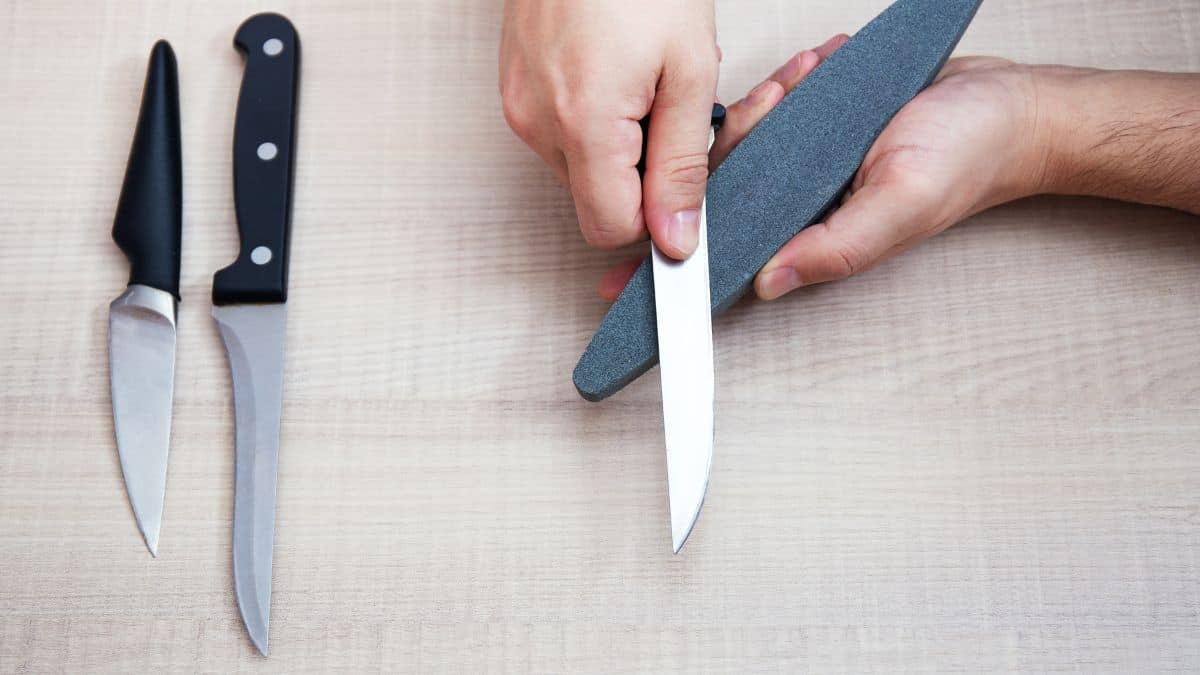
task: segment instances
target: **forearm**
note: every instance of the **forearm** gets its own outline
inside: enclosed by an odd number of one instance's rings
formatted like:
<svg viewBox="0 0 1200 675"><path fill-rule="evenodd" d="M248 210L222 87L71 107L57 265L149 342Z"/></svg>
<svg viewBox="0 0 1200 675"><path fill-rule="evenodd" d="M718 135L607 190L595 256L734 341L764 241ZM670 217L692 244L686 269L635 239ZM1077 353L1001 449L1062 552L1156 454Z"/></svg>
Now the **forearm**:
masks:
<svg viewBox="0 0 1200 675"><path fill-rule="evenodd" d="M1038 192L1105 197L1174 208L1200 214L1200 74L1175 74L1138 71L1105 71L1049 66L1032 67L1035 96L1037 145L1044 154Z"/></svg>

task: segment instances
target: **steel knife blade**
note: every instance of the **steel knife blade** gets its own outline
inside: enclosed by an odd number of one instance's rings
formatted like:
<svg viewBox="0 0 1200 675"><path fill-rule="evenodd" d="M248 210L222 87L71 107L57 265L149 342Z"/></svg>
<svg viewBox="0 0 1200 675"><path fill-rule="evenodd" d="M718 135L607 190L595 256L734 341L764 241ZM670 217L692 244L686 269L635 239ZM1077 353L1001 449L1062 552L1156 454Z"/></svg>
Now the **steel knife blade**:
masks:
<svg viewBox="0 0 1200 675"><path fill-rule="evenodd" d="M110 305L109 326L110 383L115 436L128 497L140 531L152 556L157 555L166 485L172 411L181 248L182 200L182 170L177 65L174 54L167 41L158 41L151 50L138 120L111 235L130 262L131 272L127 289Z"/></svg>
<svg viewBox="0 0 1200 675"><path fill-rule="evenodd" d="M289 244L299 68L299 38L292 24L282 15L267 13L249 17L237 31L233 44L245 55L245 67L235 120L233 159L235 205L241 248L236 261L213 277L213 314L227 353L233 389L235 432L235 488L233 531L233 566L235 593L241 615L252 642L264 657L268 652L273 543L283 380Z"/></svg>
<svg viewBox="0 0 1200 675"><path fill-rule="evenodd" d="M652 261L660 358L660 373L673 551L679 553L699 516L707 489L712 458L714 431L714 370L709 291L706 214L702 204L698 247L690 257L682 261L670 258L652 244Z"/></svg>
<svg viewBox="0 0 1200 675"><path fill-rule="evenodd" d="M700 210L698 248L685 260L672 259L651 242L652 275L655 298L657 334L660 357L660 373L673 553L680 551L698 519L708 487L714 439L714 365L712 340L706 203L702 202ZM713 109L712 124L715 129L724 120L724 108L718 104ZM708 147L712 147L714 132L710 129Z"/></svg>

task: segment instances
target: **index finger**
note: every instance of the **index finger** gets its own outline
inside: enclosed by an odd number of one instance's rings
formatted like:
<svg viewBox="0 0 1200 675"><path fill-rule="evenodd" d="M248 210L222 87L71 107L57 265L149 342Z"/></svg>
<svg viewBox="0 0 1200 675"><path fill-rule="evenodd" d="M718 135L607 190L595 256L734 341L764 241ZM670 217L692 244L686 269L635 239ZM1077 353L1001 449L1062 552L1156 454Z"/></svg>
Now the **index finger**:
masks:
<svg viewBox="0 0 1200 675"><path fill-rule="evenodd" d="M642 133L638 121L630 119L606 120L593 120L584 125L583 133L575 135L575 141L564 143L563 152L566 160L567 174L582 234L588 243L599 248L616 248L640 240L646 230L642 210L642 184L636 168L641 153Z"/></svg>

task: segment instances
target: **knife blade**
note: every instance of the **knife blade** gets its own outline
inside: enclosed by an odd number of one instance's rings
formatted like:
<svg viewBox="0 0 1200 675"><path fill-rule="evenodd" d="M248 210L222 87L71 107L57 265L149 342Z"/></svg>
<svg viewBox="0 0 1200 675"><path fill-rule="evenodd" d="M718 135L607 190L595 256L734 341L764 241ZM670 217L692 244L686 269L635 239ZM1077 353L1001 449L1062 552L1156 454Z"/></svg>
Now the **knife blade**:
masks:
<svg viewBox="0 0 1200 675"><path fill-rule="evenodd" d="M235 119L233 162L235 208L240 238L240 251L235 263L215 273L213 288L213 314L227 353L233 389L235 432L235 488L233 534L233 563L235 594L243 621L254 645L264 657L268 654L272 558L283 381L288 262L299 69L299 38L291 22L281 15L268 13L251 16L238 29L233 43L246 59Z"/></svg>
<svg viewBox="0 0 1200 675"><path fill-rule="evenodd" d="M177 64L172 48L166 41L158 41L151 50L137 124L112 231L113 239L129 260L131 271L127 289L110 304L109 323L110 382L115 436L127 494L140 531L151 555L156 557L165 495L172 411L181 249L182 201L182 169Z"/></svg>
<svg viewBox="0 0 1200 675"><path fill-rule="evenodd" d="M721 314L746 293L759 269L800 230L816 222L838 202L873 143L894 115L934 79L974 18L982 0L897 0L812 72L743 139L711 176L707 190L713 314ZM607 398L650 369L659 358L651 269L648 260L637 271L606 315L574 369L573 380L580 395L591 402Z"/></svg>
<svg viewBox="0 0 1200 675"><path fill-rule="evenodd" d="M651 242L652 277L654 286L664 425L673 552L678 554L698 519L708 487L714 439L714 369L711 325L709 267L707 240L707 208L704 200L700 208L698 247L686 260L676 260L666 255ZM718 127L724 116L724 108L717 103L713 113L713 125ZM708 147L712 146L714 135L710 129Z"/></svg>

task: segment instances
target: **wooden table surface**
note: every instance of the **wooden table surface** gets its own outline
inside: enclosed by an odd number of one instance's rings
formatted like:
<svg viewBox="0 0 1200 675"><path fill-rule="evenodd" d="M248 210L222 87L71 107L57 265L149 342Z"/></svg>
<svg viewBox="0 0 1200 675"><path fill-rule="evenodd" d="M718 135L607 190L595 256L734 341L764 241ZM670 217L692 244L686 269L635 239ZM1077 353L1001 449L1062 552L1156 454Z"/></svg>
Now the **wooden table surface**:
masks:
<svg viewBox="0 0 1200 675"><path fill-rule="evenodd" d="M618 254L589 251L578 235L569 198L502 121L495 79L500 1L278 2L300 30L304 51L270 659L256 655L240 622L231 582L232 420L229 372L209 311L210 276L236 252L229 155L241 62L230 39L255 2L2 1L0 7L0 672L132 671L795 672L991 669L1118 671L1200 669L1200 220L1176 212L1094 200L1039 198L990 211L861 277L800 292L779 303L744 302L715 325L718 414L715 463L705 511L683 555L671 556L657 376L652 373L602 405L582 402L571 385L571 369L605 310L593 285ZM107 372L107 303L124 288L128 267L109 235L150 45L166 36L179 53L185 158L184 249L173 439L159 559L147 555L127 502L113 438ZM1200 5L1191 0L988 0L958 52L1107 67L1200 70ZM735 98L794 51L863 25L886 0L720 0L723 98Z"/></svg>

